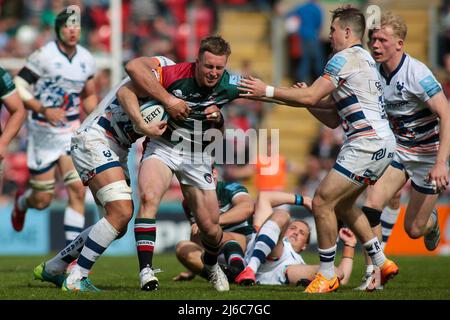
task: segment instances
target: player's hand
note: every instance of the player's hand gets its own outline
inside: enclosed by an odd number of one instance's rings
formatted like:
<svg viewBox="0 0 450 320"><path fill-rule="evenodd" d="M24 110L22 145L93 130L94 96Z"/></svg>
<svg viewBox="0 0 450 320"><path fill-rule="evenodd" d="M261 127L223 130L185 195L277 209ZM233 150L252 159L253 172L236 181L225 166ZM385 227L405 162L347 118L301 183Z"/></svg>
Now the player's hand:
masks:
<svg viewBox="0 0 450 320"><path fill-rule="evenodd" d="M145 121L141 121L135 128L136 132L137 132L145 136L152 138L152 137L156 137L162 135L167 128L167 121L153 121L147 124Z"/></svg>
<svg viewBox="0 0 450 320"><path fill-rule="evenodd" d="M42 115L45 117L47 121L53 124L64 121L65 117L65 111L59 108L44 108Z"/></svg>
<svg viewBox="0 0 450 320"><path fill-rule="evenodd" d="M180 272L178 275L171 279L174 281L188 281L193 279L194 277L195 279L195 274L190 271L183 271L185 272Z"/></svg>
<svg viewBox="0 0 450 320"><path fill-rule="evenodd" d="M197 236L201 233L200 232L198 225L195 223L194 222L191 226L191 235L193 236Z"/></svg>
<svg viewBox="0 0 450 320"><path fill-rule="evenodd" d="M266 84L262 81L260 79L250 76L247 78L243 78L238 84L238 90L243 91L240 94L241 97L264 97L265 95L265 91L267 84Z"/></svg>
<svg viewBox="0 0 450 320"><path fill-rule="evenodd" d="M0 165L1 167L1 162L3 161L7 154L8 149L8 145L4 143L0 142Z"/></svg>
<svg viewBox="0 0 450 320"><path fill-rule="evenodd" d="M349 229L344 227L339 230L339 236L345 244L349 245L354 247L356 245L357 241L357 240L353 232Z"/></svg>
<svg viewBox="0 0 450 320"><path fill-rule="evenodd" d="M312 198L305 196L303 196L303 206L307 209L312 213Z"/></svg>
<svg viewBox="0 0 450 320"><path fill-rule="evenodd" d="M449 182L448 175L448 167L446 163L437 162L431 170L428 175L428 181L431 182L436 192L440 193L444 191L445 191L448 186Z"/></svg>
<svg viewBox="0 0 450 320"><path fill-rule="evenodd" d="M169 104L165 106L165 110L169 115L172 118L176 120L181 120L183 121L187 119L191 110L186 101L177 98L173 98Z"/></svg>
<svg viewBox="0 0 450 320"><path fill-rule="evenodd" d="M204 114L205 114L207 120L214 123L220 123L222 119L222 116L220 110L217 106L218 105L211 105L204 110Z"/></svg>

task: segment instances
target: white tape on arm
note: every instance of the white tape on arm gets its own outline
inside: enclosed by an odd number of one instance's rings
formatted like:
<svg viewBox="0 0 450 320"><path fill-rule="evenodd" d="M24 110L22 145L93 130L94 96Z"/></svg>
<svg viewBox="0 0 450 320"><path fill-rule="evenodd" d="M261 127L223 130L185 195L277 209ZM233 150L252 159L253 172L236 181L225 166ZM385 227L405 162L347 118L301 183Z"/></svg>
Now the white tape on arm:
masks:
<svg viewBox="0 0 450 320"><path fill-rule="evenodd" d="M30 84L25 80L21 77L17 76L15 76L13 80L16 87L18 91L19 95L23 101L27 101L33 99L34 97L32 93L30 91Z"/></svg>
<svg viewBox="0 0 450 320"><path fill-rule="evenodd" d="M274 97L274 93L275 89L273 86L266 86L265 91L265 96L267 97L272 98Z"/></svg>

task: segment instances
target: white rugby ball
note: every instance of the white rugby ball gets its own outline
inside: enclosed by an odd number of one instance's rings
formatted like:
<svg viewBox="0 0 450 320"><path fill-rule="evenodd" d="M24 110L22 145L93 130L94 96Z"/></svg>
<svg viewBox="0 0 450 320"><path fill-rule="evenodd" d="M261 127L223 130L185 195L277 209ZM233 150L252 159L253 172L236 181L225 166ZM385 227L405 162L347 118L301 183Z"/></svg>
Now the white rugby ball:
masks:
<svg viewBox="0 0 450 320"><path fill-rule="evenodd" d="M148 124L154 121L158 121L167 120L169 116L168 115L164 108L160 103L160 102L155 100L151 100L144 103L140 106L140 111L141 115L146 123ZM137 133L139 133L135 126L134 128Z"/></svg>

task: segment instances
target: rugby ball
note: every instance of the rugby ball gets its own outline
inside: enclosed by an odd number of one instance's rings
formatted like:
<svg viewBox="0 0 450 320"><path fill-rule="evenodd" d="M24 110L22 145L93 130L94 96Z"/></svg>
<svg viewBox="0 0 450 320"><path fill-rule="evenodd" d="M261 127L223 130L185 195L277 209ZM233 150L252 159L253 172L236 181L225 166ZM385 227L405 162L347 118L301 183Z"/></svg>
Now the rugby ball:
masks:
<svg viewBox="0 0 450 320"><path fill-rule="evenodd" d="M164 109L164 108L159 101L153 100L149 100L151 101L147 101L141 105L140 106L140 111L141 115L146 123L148 124L154 121L158 121L167 120L169 116L167 112ZM135 126L134 125L135 132L139 133Z"/></svg>

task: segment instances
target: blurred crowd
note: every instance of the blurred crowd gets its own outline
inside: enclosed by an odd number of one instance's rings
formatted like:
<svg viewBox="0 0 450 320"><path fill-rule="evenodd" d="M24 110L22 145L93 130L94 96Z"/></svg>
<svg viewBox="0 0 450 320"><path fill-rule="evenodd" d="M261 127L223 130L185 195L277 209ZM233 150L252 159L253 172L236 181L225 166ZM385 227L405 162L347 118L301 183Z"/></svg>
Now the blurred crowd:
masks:
<svg viewBox="0 0 450 320"><path fill-rule="evenodd" d="M199 0L122 0L123 63L139 56L163 55L175 61L191 61L195 58L200 40L207 35L214 34L217 28L219 7L237 7L255 11L270 11L274 1L266 0L217 0L213 1ZM26 58L35 50L55 38L54 29L54 20L57 14L69 5L75 5L80 8L82 32L80 44L88 48L93 55L100 56L110 54L110 0L0 0L0 58ZM10 147L10 152L5 160L3 194L3 201L9 201L18 187L26 185L29 177L26 161L26 130L25 125ZM262 103L238 100L230 106L224 114L227 128L241 129L258 128L262 118L263 108ZM100 99L104 97L111 87L109 69L97 69L95 80L97 92ZM241 70L232 70L239 73L254 75L250 61L243 61ZM175 180L173 191L168 193L167 199L180 198L178 184ZM0 120L3 126L9 114L2 111ZM66 198L64 188L56 188L59 197ZM239 153L244 146L237 146L234 152ZM7 70L13 75L19 70ZM224 141L225 145L234 142ZM137 155L140 151L138 146Z"/></svg>

